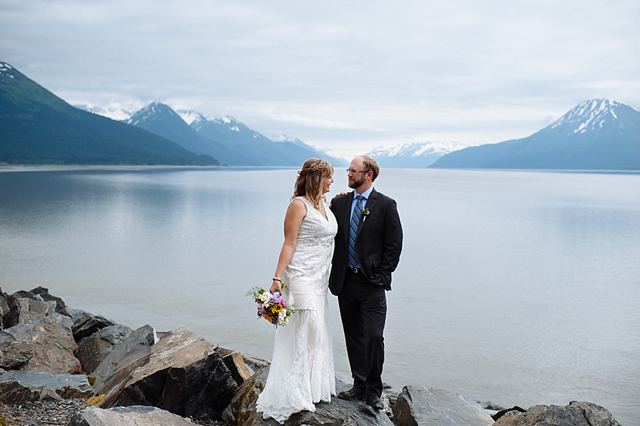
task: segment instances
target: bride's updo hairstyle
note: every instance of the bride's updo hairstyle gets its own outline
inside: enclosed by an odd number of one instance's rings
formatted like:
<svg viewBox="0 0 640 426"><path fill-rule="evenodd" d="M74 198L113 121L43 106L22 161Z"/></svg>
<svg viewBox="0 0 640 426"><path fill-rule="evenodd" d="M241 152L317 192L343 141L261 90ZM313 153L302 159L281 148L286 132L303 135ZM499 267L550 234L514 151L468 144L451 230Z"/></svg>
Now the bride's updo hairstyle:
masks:
<svg viewBox="0 0 640 426"><path fill-rule="evenodd" d="M317 210L321 207L321 202L324 198L323 189L323 180L332 176L334 171L332 165L324 160L313 158L306 160L298 174L295 184L293 198L300 196L306 196L312 203Z"/></svg>

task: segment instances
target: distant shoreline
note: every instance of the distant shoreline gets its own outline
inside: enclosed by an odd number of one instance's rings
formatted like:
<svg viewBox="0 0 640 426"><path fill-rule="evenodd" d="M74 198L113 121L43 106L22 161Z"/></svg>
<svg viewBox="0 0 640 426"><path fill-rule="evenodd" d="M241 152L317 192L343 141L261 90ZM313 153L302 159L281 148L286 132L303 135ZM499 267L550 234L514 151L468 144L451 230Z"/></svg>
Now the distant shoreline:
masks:
<svg viewBox="0 0 640 426"><path fill-rule="evenodd" d="M299 167L293 166L239 166L217 165L198 166L196 165L14 165L0 164L0 172L25 172L48 171L88 170L128 171L147 170L214 170L218 169L223 170L273 170L296 169Z"/></svg>
<svg viewBox="0 0 640 426"><path fill-rule="evenodd" d="M4 164L0 163L0 173L5 172L61 171L76 170L97 170L120 171L157 170L272 170L299 169L299 166L262 166L240 165L203 165L205 166L194 165L101 165L45 164L24 165ZM497 171L508 172L560 173L573 174L602 174L625 175L636 175L640 174L640 170L563 169L498 169L476 168L441 168L439 169L417 169L421 170L473 171L493 172ZM403 170L417 170L412 168L393 168Z"/></svg>

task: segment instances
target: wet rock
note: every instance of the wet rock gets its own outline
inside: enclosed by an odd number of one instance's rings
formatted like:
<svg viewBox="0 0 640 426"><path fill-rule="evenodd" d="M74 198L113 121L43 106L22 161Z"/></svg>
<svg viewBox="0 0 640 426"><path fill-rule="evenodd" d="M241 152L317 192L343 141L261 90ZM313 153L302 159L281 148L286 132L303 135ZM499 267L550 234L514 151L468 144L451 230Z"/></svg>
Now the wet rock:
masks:
<svg viewBox="0 0 640 426"><path fill-rule="evenodd" d="M115 324L114 322L98 315L94 315L85 311L74 309L69 309L68 311L73 321L72 330L74 338L78 343L83 339L90 336L101 329Z"/></svg>
<svg viewBox="0 0 640 426"><path fill-rule="evenodd" d="M100 407L108 408L114 405L136 405L141 400L145 401L144 405L156 405L160 403L167 371L171 368L181 369L204 359L214 350L212 345L199 336L184 328L180 328L167 334L155 344L146 350L127 359L117 367L100 391L106 395Z"/></svg>
<svg viewBox="0 0 640 426"><path fill-rule="evenodd" d="M602 426L620 426L607 409L593 403L572 401L567 406L545 405L537 405L529 408L526 412L519 414L504 415L495 422L495 426Z"/></svg>
<svg viewBox="0 0 640 426"><path fill-rule="evenodd" d="M72 320L68 317L60 314L54 314L30 324L19 325L0 331L0 342L21 342L31 345L33 351L33 355L27 364L26 369L45 371L55 374L75 374L81 372L81 364L74 355L77 347L71 331Z"/></svg>
<svg viewBox="0 0 640 426"><path fill-rule="evenodd" d="M142 426L146 425L151 426L192 426L195 424L189 420L156 407L136 406L129 407L117 407L109 409L103 409L96 407L89 407L75 414L71 419L70 426L110 426L114 425L125 426Z"/></svg>
<svg viewBox="0 0 640 426"><path fill-rule="evenodd" d="M27 364L33 355L33 348L31 344L22 342L6 341L0 343L0 368L11 369L17 369Z"/></svg>
<svg viewBox="0 0 640 426"><path fill-rule="evenodd" d="M117 325L108 326L101 329L85 339L78 345L78 349L75 355L81 362L83 369L86 373L92 373L117 345L132 335L133 331L132 329L123 325L115 324Z"/></svg>
<svg viewBox="0 0 640 426"><path fill-rule="evenodd" d="M393 425L385 410L374 410L358 401L346 401L333 396L331 403L322 403L316 404L316 412L305 411L293 414L284 424L290 426L303 424L313 426L327 425L346 426L369 425L376 426ZM262 413L256 411L256 402L259 395L264 388L269 368L264 368L258 371L237 390L228 409L224 411L223 419L228 422L232 422L246 426L269 425L279 425L274 419L263 419ZM347 390L352 384L346 381L348 376L336 372L336 392Z"/></svg>
<svg viewBox="0 0 640 426"><path fill-rule="evenodd" d="M437 389L414 386L405 386L396 401L393 410L396 425L405 426L418 426L471 425L484 426L494 424L493 419L479 404L460 395L441 389Z"/></svg>
<svg viewBox="0 0 640 426"><path fill-rule="evenodd" d="M0 384L2 391L0 394L0 401L6 404L21 404L27 401L40 401L48 399L69 399L74 398L85 399L94 395L94 392L85 375L74 375L66 374L54 375L50 373L42 371L30 371L26 372L18 371L11 371L0 374Z"/></svg>
<svg viewBox="0 0 640 426"><path fill-rule="evenodd" d="M112 375L118 366L123 364L125 360L137 354L146 350L158 341L156 332L150 325L146 325L134 331L129 337L124 339L113 348L93 371L89 376L89 378L93 385L97 393L103 393L102 390L106 383L108 378Z"/></svg>

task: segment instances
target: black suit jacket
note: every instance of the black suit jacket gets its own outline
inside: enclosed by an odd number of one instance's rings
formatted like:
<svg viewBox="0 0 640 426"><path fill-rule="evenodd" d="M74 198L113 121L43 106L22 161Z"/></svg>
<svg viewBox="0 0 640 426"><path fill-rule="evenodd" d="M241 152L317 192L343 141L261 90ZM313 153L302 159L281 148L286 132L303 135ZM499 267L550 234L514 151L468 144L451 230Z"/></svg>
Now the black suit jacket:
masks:
<svg viewBox="0 0 640 426"><path fill-rule="evenodd" d="M363 217L359 224L355 247L357 257L363 273L370 283L383 286L387 290L391 290L391 274L397 268L402 247L403 234L395 200L373 189L365 207L369 210L369 214ZM335 197L331 203L331 208L338 222L338 231L335 238L335 247L329 284L331 292L335 295L339 295L343 287L347 265L350 212L354 192L348 195Z"/></svg>

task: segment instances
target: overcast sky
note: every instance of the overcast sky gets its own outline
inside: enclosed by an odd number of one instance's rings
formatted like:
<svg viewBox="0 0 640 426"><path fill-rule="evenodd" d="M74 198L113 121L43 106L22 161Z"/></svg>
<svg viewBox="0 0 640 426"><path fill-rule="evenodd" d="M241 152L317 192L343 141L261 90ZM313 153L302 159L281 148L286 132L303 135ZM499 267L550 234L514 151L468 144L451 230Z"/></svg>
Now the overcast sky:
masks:
<svg viewBox="0 0 640 426"><path fill-rule="evenodd" d="M606 97L640 109L640 0L432 1L225 0L221 1L153 0L0 0L0 58L70 103L111 108L138 109L155 100L177 109L194 109L212 118L230 115L270 138L285 134L348 157L381 146L440 140L458 141L470 144L491 143L527 136L544 127L584 100Z"/></svg>

